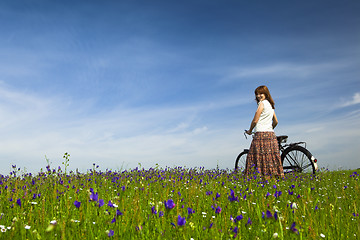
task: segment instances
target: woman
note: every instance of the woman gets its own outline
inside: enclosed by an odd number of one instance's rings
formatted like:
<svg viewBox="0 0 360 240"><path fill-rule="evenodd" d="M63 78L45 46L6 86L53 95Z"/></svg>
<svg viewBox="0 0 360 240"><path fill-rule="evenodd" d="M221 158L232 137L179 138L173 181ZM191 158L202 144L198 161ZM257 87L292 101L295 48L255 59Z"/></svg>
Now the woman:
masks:
<svg viewBox="0 0 360 240"><path fill-rule="evenodd" d="M278 122L275 112L274 102L267 87L265 86L259 86L255 91L256 100L258 104L258 108L252 121L249 130L245 130L247 134L251 136L253 129L255 133L247 157L245 170L245 174L250 174L257 171L268 178L271 176L277 176L284 177L279 148L274 129L277 126Z"/></svg>

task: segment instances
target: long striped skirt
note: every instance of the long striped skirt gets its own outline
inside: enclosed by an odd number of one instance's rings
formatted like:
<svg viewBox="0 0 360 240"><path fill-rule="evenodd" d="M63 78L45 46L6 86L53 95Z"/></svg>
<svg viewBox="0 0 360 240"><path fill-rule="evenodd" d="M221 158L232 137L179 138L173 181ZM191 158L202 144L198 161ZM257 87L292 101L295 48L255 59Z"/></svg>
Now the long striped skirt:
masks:
<svg viewBox="0 0 360 240"><path fill-rule="evenodd" d="M247 156L245 171L245 174L252 174L257 173L266 176L273 176L284 177L279 148L275 133L273 132L256 132L251 143L248 155Z"/></svg>

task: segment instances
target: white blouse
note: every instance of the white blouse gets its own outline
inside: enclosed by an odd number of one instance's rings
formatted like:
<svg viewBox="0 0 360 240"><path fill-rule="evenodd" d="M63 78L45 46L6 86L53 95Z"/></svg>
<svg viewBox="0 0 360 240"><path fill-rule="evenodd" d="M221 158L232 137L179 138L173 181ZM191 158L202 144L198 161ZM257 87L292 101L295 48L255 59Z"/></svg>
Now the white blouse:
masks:
<svg viewBox="0 0 360 240"><path fill-rule="evenodd" d="M274 110L268 100L263 100L262 102L264 106L263 111L262 111L258 122L255 127L255 132L273 132L272 123L274 112ZM260 102L258 103L259 105L260 103Z"/></svg>

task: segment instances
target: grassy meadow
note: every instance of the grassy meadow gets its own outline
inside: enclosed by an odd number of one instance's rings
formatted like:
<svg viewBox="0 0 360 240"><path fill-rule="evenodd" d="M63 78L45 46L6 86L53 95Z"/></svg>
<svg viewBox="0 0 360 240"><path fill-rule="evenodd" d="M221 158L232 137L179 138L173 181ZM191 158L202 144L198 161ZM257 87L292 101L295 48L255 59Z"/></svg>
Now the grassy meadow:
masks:
<svg viewBox="0 0 360 240"><path fill-rule="evenodd" d="M48 166L36 174L22 172L15 165L9 175L0 175L0 239L360 239L360 219L359 174L356 170L333 171L321 170L315 175L287 174L284 179L273 179L267 180L255 175L245 176L232 170L176 167L170 168L155 168L147 169L139 168L123 171L102 171L94 164L92 169L85 173L66 171L68 164L68 156L64 156L67 160L63 167L52 168Z"/></svg>

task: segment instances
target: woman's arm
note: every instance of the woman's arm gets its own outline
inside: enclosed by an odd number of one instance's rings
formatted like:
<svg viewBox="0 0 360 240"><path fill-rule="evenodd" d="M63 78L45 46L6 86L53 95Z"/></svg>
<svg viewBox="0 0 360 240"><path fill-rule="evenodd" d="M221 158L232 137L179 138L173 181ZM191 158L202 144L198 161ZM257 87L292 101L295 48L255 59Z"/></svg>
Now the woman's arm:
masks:
<svg viewBox="0 0 360 240"><path fill-rule="evenodd" d="M257 110L253 119L250 126L250 129L245 132L249 135L251 135L252 131L256 125L259 120L262 110L263 112L264 106L262 102L260 102L258 106Z"/></svg>
<svg viewBox="0 0 360 240"><path fill-rule="evenodd" d="M276 126L277 126L278 122L277 116L276 115L274 110L274 112L272 126L274 130Z"/></svg>

